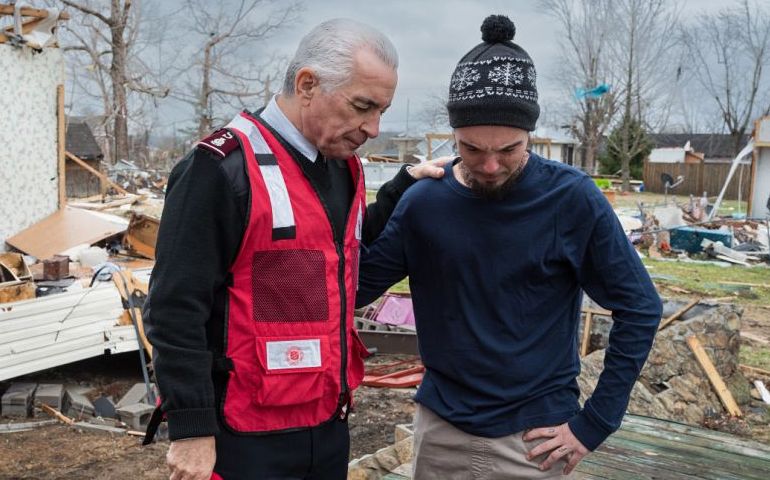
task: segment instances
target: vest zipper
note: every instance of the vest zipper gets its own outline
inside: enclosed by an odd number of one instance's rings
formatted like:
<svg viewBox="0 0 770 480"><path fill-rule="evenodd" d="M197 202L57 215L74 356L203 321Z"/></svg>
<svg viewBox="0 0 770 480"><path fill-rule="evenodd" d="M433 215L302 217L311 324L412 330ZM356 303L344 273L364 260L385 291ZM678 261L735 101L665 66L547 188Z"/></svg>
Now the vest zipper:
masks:
<svg viewBox="0 0 770 480"><path fill-rule="evenodd" d="M347 328L346 316L347 310L347 295L344 278L345 266L344 245L345 235L357 196L358 181L360 181L360 174L358 179L353 181L353 195L340 236L337 232L328 206L321 195L318 186L313 178L305 171L305 167L299 162L297 162L305 177L309 182L324 210L332 232L333 242L339 258L338 269L338 286L340 293L340 329L341 363L340 372L341 390L332 420L340 415L344 406L348 403L349 391L349 386L347 382L347 371L348 353L346 332Z"/></svg>

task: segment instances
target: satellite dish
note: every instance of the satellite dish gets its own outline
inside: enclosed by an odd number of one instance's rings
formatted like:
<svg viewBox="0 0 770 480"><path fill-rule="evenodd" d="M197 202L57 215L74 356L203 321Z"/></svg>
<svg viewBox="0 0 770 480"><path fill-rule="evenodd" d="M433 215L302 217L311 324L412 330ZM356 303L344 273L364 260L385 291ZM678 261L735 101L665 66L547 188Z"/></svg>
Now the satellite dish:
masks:
<svg viewBox="0 0 770 480"><path fill-rule="evenodd" d="M662 173L660 178L664 186L664 201L667 205L667 195L669 190L673 189L679 185L684 181L684 176L679 175L675 181L672 176L667 173Z"/></svg>

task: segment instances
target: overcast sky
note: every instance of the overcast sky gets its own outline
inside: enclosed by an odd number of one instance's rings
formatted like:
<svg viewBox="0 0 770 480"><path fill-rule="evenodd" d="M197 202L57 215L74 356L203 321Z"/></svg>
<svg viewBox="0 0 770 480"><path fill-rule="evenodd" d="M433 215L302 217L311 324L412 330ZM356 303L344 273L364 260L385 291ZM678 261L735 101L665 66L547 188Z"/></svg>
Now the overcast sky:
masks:
<svg viewBox="0 0 770 480"><path fill-rule="evenodd" d="M469 50L481 41L480 26L484 18L491 14L506 14L513 20L516 26L515 42L528 51L538 69L538 87L542 103L558 103L561 99L553 78L559 46L557 40L560 33L554 21L539 8L539 0L482 0L472 1L449 0L305 0L305 9L297 23L273 37L268 43L268 47L290 58L300 39L310 28L324 20L336 17L347 17L367 23L379 29L391 38L400 55L399 81L392 107L383 117L381 129L391 131L405 131L408 102L411 124L415 125L417 112L422 109L426 96L443 91L458 60ZM679 0L674 2L681 7L683 16L715 10L739 0ZM166 103L160 107L161 124L168 122L181 122L190 112Z"/></svg>

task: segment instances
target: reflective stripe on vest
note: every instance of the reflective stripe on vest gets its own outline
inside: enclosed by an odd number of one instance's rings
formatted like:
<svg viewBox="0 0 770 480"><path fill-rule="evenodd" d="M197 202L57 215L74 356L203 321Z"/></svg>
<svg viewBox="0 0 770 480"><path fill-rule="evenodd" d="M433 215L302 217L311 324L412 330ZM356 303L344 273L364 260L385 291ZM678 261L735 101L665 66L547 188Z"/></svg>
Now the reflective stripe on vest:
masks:
<svg viewBox="0 0 770 480"><path fill-rule="evenodd" d="M244 118L239 114L231 122L227 124L225 128L238 130L248 137L251 149L254 153L267 188L270 200L272 213L273 240L296 238L296 228L294 216L286 184L276 160L259 130L252 122Z"/></svg>

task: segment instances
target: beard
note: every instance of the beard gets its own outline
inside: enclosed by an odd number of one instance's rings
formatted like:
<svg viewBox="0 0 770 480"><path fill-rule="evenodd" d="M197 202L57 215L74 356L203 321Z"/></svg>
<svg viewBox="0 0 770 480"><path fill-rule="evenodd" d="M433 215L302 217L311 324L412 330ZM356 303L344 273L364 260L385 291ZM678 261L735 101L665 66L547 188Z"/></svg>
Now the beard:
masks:
<svg viewBox="0 0 770 480"><path fill-rule="evenodd" d="M465 184L475 193L485 200L495 201L499 201L504 199L512 189L526 165L528 158L528 154L506 180L500 184L492 185L481 182L475 179L469 169L461 161L459 167L462 178Z"/></svg>

